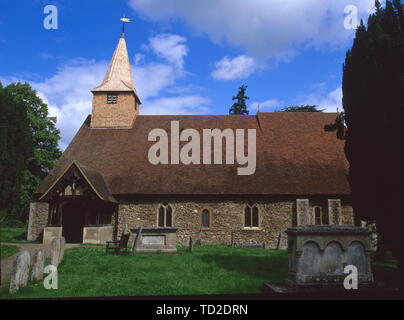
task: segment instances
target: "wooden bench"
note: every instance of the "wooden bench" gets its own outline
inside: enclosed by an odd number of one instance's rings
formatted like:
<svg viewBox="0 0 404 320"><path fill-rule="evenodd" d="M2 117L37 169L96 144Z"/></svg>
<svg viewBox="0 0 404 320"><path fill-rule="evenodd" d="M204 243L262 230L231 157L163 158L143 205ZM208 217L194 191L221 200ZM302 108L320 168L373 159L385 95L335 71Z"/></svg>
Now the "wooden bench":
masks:
<svg viewBox="0 0 404 320"><path fill-rule="evenodd" d="M121 249L125 249L126 254L127 252L127 246L130 235L130 233L125 233L123 232L121 236L120 240L114 241L107 241L106 244L106 254L111 253L115 254L119 254Z"/></svg>

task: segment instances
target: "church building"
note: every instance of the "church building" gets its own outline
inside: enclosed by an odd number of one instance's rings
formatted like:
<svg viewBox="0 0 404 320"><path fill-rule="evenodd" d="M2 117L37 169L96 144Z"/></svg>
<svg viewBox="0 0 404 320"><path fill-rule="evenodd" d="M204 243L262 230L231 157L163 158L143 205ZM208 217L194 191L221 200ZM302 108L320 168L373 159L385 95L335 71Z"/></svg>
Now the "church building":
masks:
<svg viewBox="0 0 404 320"><path fill-rule="evenodd" d="M28 240L48 240L55 236L64 236L67 243L102 243L120 236L124 227L177 227L177 245L187 245L190 237L199 238L202 244L227 244L244 245L265 243L267 248L286 247L287 241L285 230L292 226L312 224L353 224L350 187L347 179L348 165L344 152L344 142L337 139L335 133L325 131L324 126L334 122L337 113L307 112L259 112L255 115L141 115L141 102L133 81L124 35L122 34L102 83L93 90L92 113L87 117L71 142L36 192L29 214ZM169 152L170 161L156 164L149 159L151 149L158 139L150 140L150 132L156 129L170 133L174 124L178 126L177 141L171 134L166 150L160 150L160 156L174 148L176 143L180 149L188 143L183 137L184 130L191 129L203 138L207 128L224 134L219 140L209 145L212 158L206 158L205 149L196 155L197 161L185 164ZM238 174L241 165L234 161L224 162L230 154L230 160L240 152L230 145L236 139L226 133L243 131L247 140L247 132L255 132L255 149L251 150L256 162L252 174ZM215 159L217 150L222 150L223 161ZM247 141L242 152L250 151Z"/></svg>

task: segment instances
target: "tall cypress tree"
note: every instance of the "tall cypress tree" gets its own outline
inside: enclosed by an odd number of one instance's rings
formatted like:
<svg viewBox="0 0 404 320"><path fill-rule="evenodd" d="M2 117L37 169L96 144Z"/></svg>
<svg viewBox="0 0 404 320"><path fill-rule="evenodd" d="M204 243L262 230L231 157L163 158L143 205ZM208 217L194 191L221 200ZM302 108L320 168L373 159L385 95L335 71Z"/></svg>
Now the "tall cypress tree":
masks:
<svg viewBox="0 0 404 320"><path fill-rule="evenodd" d="M404 117L404 24L403 5L400 0L388 1L383 9L379 1L375 2L376 12L369 16L367 28L362 20L357 30L352 49L348 50L343 68L343 95L344 119L347 126L345 152L350 166L349 177L352 193L355 216L359 219L376 221L376 227L386 246L391 249L399 264L400 286L404 290L404 251L401 246L404 241L403 225L404 217L402 198L404 191L404 153L402 149L404 141L403 121Z"/></svg>
<svg viewBox="0 0 404 320"><path fill-rule="evenodd" d="M250 97L247 97L245 93L248 86L244 85L243 85L239 87L239 88L237 96L233 96L231 100L237 100L232 106L229 110L229 114L234 115L236 114L247 115L250 113L247 109L246 102L249 98Z"/></svg>

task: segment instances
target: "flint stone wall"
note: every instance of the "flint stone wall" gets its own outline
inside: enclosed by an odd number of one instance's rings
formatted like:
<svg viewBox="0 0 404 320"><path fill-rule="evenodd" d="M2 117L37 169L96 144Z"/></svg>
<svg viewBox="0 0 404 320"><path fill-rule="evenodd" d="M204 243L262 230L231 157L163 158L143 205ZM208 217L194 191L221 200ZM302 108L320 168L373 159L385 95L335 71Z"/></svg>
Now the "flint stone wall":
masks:
<svg viewBox="0 0 404 320"><path fill-rule="evenodd" d="M173 227L177 228L177 245L188 245L190 236L197 240L201 224L201 213L203 209L209 209L212 214L211 228L201 230L201 244L231 244L231 234L234 229L234 245L265 243L266 248L276 248L280 233L282 233L281 249L287 249L287 237L284 231L290 227L313 223L313 208L319 205L328 216L329 205L327 196L307 198L287 196L283 197L253 197L249 198L243 197L207 197L189 198L181 197L175 198L145 197L141 199L137 197L120 197L115 195L120 204L117 214L112 216L113 234L119 238L126 223L131 228L141 227L157 227L157 213L159 205L163 202L169 203L173 209ZM32 203L30 213L30 223L28 231L28 240L34 240L40 235L47 223L48 211L48 205L43 203ZM242 215L243 205L249 201L258 203L260 210L260 228L251 230L243 229ZM339 199L335 197L337 207L336 212L340 212L340 217L329 223L336 223L352 225L354 223L352 207L348 197ZM305 205L304 216L298 217L300 199L306 201ZM132 235L129 241L132 242Z"/></svg>
<svg viewBox="0 0 404 320"><path fill-rule="evenodd" d="M30 202L29 220L27 234L27 240L34 241L39 239L42 235L42 233L48 222L48 215L49 207L48 203L38 202Z"/></svg>
<svg viewBox="0 0 404 320"><path fill-rule="evenodd" d="M126 223L131 228L142 227L157 227L158 207L163 202L170 204L173 210L173 227L177 228L177 245L189 246L189 238L198 239L201 225L201 211L208 208L211 213L211 228L201 230L201 244L231 244L231 234L234 229L234 245L265 243L265 248L276 249L280 233L282 233L280 249L287 249L287 242L286 229L297 225L297 203L296 198L263 198L235 199L219 199L209 198L189 199L185 198L163 199L148 198L138 199L134 198L119 201L118 227L117 234L121 234ZM260 227L256 229L243 229L243 206L249 201L258 203L260 212ZM350 209L350 203L346 200L341 200L340 222L353 223L353 213ZM310 216L314 206L321 204L324 210L328 210L326 197L322 199L310 199L306 210ZM131 236L130 242L134 241Z"/></svg>

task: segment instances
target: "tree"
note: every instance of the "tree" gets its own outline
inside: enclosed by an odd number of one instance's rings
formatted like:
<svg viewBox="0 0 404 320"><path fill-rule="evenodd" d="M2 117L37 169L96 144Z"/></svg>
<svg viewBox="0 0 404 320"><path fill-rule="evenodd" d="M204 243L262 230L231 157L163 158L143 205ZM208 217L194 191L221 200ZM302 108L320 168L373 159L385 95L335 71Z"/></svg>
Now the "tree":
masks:
<svg viewBox="0 0 404 320"><path fill-rule="evenodd" d="M229 114L233 115L238 114L244 115L248 115L249 113L246 106L246 100L250 99L245 94L246 90L248 86L244 85L243 85L239 87L239 90L237 96L233 96L231 100L238 100L232 106L229 110Z"/></svg>
<svg viewBox="0 0 404 320"><path fill-rule="evenodd" d="M23 182L21 186L21 193L18 217L24 222L28 215L28 210L32 195L39 186L43 179L54 165L57 160L60 156L61 152L58 147L58 142L60 138L60 131L55 127L56 117L50 117L47 106L31 87L28 83L12 83L3 89L12 97L15 104L23 105L25 111L31 133L33 148L33 156L29 158L23 171Z"/></svg>
<svg viewBox="0 0 404 320"><path fill-rule="evenodd" d="M404 155L402 148L404 141L403 121L404 114L404 8L400 0L386 0L386 5L383 9L379 1L375 2L376 12L369 16L367 28L362 20L357 29L352 49L348 50L343 68L343 103L344 113L339 116L343 118L347 128L342 138L346 139L345 151L349 164L349 180L352 192L354 213L357 219L376 221L376 227L386 246L391 250L399 265L399 276L398 283L404 291L404 251L401 246L404 241L404 215L402 201L404 190ZM334 127L341 129L342 121Z"/></svg>
<svg viewBox="0 0 404 320"><path fill-rule="evenodd" d="M21 102L15 100L11 93L6 90L0 83L0 178L0 223L5 223L9 224L18 218L22 195L22 186L24 182L24 171L30 158L33 156L33 145L32 136L25 107Z"/></svg>
<svg viewBox="0 0 404 320"><path fill-rule="evenodd" d="M283 109L275 112L322 112L325 110L321 109L323 110L316 109L319 107L315 105L310 105L306 104L308 105L302 105L286 107Z"/></svg>

